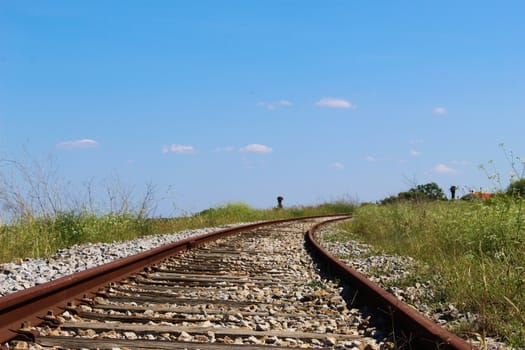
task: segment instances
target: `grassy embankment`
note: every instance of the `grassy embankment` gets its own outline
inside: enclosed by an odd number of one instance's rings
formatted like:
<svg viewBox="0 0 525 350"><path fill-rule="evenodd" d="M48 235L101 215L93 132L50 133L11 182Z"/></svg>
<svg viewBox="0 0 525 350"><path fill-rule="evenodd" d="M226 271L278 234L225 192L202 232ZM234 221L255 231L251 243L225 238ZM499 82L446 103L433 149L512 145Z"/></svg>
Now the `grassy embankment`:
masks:
<svg viewBox="0 0 525 350"><path fill-rule="evenodd" d="M351 238L366 241L378 249L394 254L410 256L422 263L418 276L420 281L433 280L436 287L439 301L455 304L460 310L474 312L480 316L476 325L466 325L456 331L475 333L485 336L497 336L517 348L525 348L525 215L524 200L502 196L486 201L467 202L463 201L445 202L402 203L387 205L363 205L355 210L353 222L341 224L343 231L332 239L341 240ZM416 281L405 281L412 284Z"/></svg>
<svg viewBox="0 0 525 350"><path fill-rule="evenodd" d="M145 218L138 214L134 213L96 215L86 211L75 211L59 212L55 215L43 218L27 215L15 222L8 225L0 225L0 263L8 262L18 258L28 258L45 257L53 254L56 250L76 244L90 242L108 242L130 240L135 238L153 234L169 233L187 229L209 227L233 223L327 214L348 213L353 210L354 204L343 201L327 203L314 206L264 210L254 209L243 203L233 203L220 207L209 209L197 214L173 218Z"/></svg>

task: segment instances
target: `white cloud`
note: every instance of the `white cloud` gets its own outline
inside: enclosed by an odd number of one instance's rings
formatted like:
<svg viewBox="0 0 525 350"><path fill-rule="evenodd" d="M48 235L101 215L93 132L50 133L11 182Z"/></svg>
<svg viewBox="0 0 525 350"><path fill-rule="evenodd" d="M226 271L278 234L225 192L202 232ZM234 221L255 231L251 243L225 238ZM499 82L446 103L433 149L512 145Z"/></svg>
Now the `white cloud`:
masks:
<svg viewBox="0 0 525 350"><path fill-rule="evenodd" d="M293 105L292 104L290 101L286 100L281 100L277 102L273 102L269 103L264 101L260 101L256 103L256 106L268 109L269 110L274 110L281 106L285 107L289 107Z"/></svg>
<svg viewBox="0 0 525 350"><path fill-rule="evenodd" d="M443 115L447 114L447 110L443 107L436 107L433 112L434 114L439 115Z"/></svg>
<svg viewBox="0 0 525 350"><path fill-rule="evenodd" d="M225 147L222 147L216 148L212 151L217 152L231 152L235 151L235 147L229 146Z"/></svg>
<svg viewBox="0 0 525 350"><path fill-rule="evenodd" d="M194 147L190 145L170 144L172 145L163 145L161 152L165 154L168 153L190 153L194 152Z"/></svg>
<svg viewBox="0 0 525 350"><path fill-rule="evenodd" d="M241 148L240 151L241 152L260 153L270 153L272 152L272 148L265 145L259 144L250 144L246 146Z"/></svg>
<svg viewBox="0 0 525 350"><path fill-rule="evenodd" d="M364 160L371 162L377 161L375 160L377 159L373 156L368 155L366 156L365 156Z"/></svg>
<svg viewBox="0 0 525 350"><path fill-rule="evenodd" d="M99 145L97 141L90 139L80 139L82 140L68 141L62 142L56 145L56 148L63 149L75 149L94 148L99 147Z"/></svg>
<svg viewBox="0 0 525 350"><path fill-rule="evenodd" d="M410 151L410 155L414 156L415 157L419 156L423 153L421 152L413 149L411 150Z"/></svg>
<svg viewBox="0 0 525 350"><path fill-rule="evenodd" d="M356 108L356 105L346 100L342 99L335 98L329 97L325 97L316 102L315 105L319 107L334 108Z"/></svg>
<svg viewBox="0 0 525 350"><path fill-rule="evenodd" d="M331 163L331 167L338 169L342 169L344 168L344 164L340 162L336 162L332 164Z"/></svg>
<svg viewBox="0 0 525 350"><path fill-rule="evenodd" d="M437 164L433 169L435 172L445 174L456 174L457 172L457 170L449 167L447 165L440 163L441 164Z"/></svg>

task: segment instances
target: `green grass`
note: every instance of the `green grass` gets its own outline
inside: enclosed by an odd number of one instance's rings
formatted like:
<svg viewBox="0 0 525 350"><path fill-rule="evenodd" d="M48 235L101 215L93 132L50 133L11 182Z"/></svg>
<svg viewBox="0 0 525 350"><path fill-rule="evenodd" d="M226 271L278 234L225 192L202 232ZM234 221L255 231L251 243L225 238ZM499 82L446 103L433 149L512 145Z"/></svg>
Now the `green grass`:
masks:
<svg viewBox="0 0 525 350"><path fill-rule="evenodd" d="M129 240L148 235L176 232L181 230L217 226L234 223L318 215L345 213L351 213L355 205L351 203L341 201L333 203L326 203L314 206L296 207L281 209L255 209L243 203L230 203L223 206L208 209L196 214L173 218L145 218L140 215L131 213L97 215L84 211L75 211L59 212L52 217L38 218L27 216L11 224L0 226L0 263L9 262L18 258L33 258L50 256L59 249L86 242L108 242Z"/></svg>
<svg viewBox="0 0 525 350"><path fill-rule="evenodd" d="M476 312L480 317L479 322L473 325L469 325L468 332L498 337L519 348L525 348L525 216L522 199L514 199L503 196L491 200L470 202L460 201L449 202L403 203L388 205L363 205L354 211L353 222L340 224L342 229L347 232L347 237L357 237L379 249L389 253L410 256L420 262L424 268L420 273L434 277L439 289L436 294L445 301L454 304L463 311ZM344 240L344 234L339 234L338 240Z"/></svg>
<svg viewBox="0 0 525 350"><path fill-rule="evenodd" d="M282 209L254 209L244 203L231 203L208 209L196 214L172 218L151 218L159 202L157 196L157 186L152 183L147 183L142 194L136 192L134 186L130 187L123 183L116 174L100 181L91 180L79 186L74 186L59 176L58 168L52 158L40 159L27 155L20 161L0 158L0 250L0 263L22 258L47 257L59 249L82 243L122 241L153 234L169 233L187 229L209 227L233 223L339 213L350 213L355 206L351 201L342 200L311 206L294 207ZM162 197L170 198L169 190Z"/></svg>

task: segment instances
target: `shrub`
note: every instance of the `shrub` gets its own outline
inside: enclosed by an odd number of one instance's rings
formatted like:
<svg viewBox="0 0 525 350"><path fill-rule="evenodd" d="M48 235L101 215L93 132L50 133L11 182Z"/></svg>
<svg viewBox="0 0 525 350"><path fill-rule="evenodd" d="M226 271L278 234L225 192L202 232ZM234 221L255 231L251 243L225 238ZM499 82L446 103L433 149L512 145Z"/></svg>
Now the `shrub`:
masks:
<svg viewBox="0 0 525 350"><path fill-rule="evenodd" d="M508 194L515 196L525 197L525 178L523 178L513 182L508 186L507 191Z"/></svg>
<svg viewBox="0 0 525 350"><path fill-rule="evenodd" d="M401 202L412 201L426 201L445 200L447 199L443 191L435 182L431 182L423 185L418 185L414 187L407 191L398 193L398 195L388 197L380 201L380 204L389 204Z"/></svg>
<svg viewBox="0 0 525 350"><path fill-rule="evenodd" d="M55 232L60 242L67 246L76 244L81 242L83 237L83 233L84 229L82 224L80 215L71 210L71 211L57 213L56 217L52 221L51 228L53 232Z"/></svg>

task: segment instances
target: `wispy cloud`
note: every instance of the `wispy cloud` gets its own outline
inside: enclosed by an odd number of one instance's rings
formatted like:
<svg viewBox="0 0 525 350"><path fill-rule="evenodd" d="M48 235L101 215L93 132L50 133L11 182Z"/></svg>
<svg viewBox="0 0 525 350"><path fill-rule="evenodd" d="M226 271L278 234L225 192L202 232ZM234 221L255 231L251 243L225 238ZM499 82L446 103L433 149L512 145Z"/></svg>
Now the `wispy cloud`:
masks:
<svg viewBox="0 0 525 350"><path fill-rule="evenodd" d="M331 167L337 169L344 169L344 167L345 167L343 163L339 162L334 162L336 163L331 164Z"/></svg>
<svg viewBox="0 0 525 350"><path fill-rule="evenodd" d="M240 152L253 153L270 153L273 151L271 147L265 145L259 144L249 144L244 147L240 148Z"/></svg>
<svg viewBox="0 0 525 350"><path fill-rule="evenodd" d="M342 99L330 97L324 97L315 103L315 105L319 107L332 108L341 108L346 109L350 108L355 109L357 106L349 101Z"/></svg>
<svg viewBox="0 0 525 350"><path fill-rule="evenodd" d="M423 153L414 149L413 149L409 151L410 155L416 157L421 155Z"/></svg>
<svg viewBox="0 0 525 350"><path fill-rule="evenodd" d="M99 147L99 143L97 141L90 139L80 139L82 140L68 141L67 141L56 144L56 148L61 149L78 149L95 148Z"/></svg>
<svg viewBox="0 0 525 350"><path fill-rule="evenodd" d="M377 161L376 160L376 158L374 156L368 155L364 157L364 160L371 162Z"/></svg>
<svg viewBox="0 0 525 350"><path fill-rule="evenodd" d="M292 102L291 102L287 100L281 100L277 102L271 102L271 103L263 101L256 103L256 106L268 109L269 110L274 110L280 107L289 107L293 105Z"/></svg>
<svg viewBox="0 0 525 350"><path fill-rule="evenodd" d="M456 174L457 172L457 170L449 167L447 165L440 163L433 168L434 173L435 172L445 174Z"/></svg>
<svg viewBox="0 0 525 350"><path fill-rule="evenodd" d="M161 151L161 152L165 154L170 153L193 153L195 150L193 146L189 145L172 144L170 145L163 145Z"/></svg>
<svg viewBox="0 0 525 350"><path fill-rule="evenodd" d="M443 115L447 114L447 110L443 107L436 107L433 111L434 114L437 115Z"/></svg>
<svg viewBox="0 0 525 350"><path fill-rule="evenodd" d="M259 101L261 102L257 102L256 105L258 107L267 108L265 109L273 110L275 109L274 105L263 101Z"/></svg>
<svg viewBox="0 0 525 350"><path fill-rule="evenodd" d="M231 146L226 146L228 147L219 147L214 149L213 152L233 152L235 151L235 147Z"/></svg>

